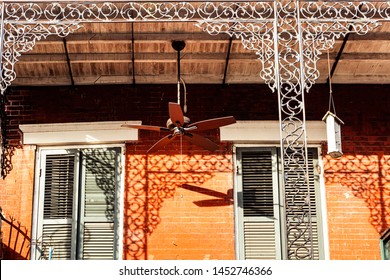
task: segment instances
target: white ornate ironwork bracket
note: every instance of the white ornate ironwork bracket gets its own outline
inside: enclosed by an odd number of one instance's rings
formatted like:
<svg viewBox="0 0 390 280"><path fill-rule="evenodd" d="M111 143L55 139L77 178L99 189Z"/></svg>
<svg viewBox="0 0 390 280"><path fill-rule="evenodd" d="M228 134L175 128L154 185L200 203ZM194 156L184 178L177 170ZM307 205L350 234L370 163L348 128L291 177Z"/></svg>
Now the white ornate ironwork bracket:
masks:
<svg viewBox="0 0 390 280"><path fill-rule="evenodd" d="M390 2L382 1L349 2L343 1L318 1L278 0L252 2L232 1L218 2L214 1L162 2L149 1L114 2L88 2L62 1L54 3L46 2L2 2L0 8L0 40L1 65L0 88L2 95L16 77L14 66L20 56L32 49L37 41L44 39L49 35L66 36L82 26L83 22L153 22L158 21L175 22L192 21L203 30L211 35L225 33L240 39L246 48L255 52L262 64L259 74L269 87L278 94L282 157L283 179L286 215L286 248L285 257L289 259L313 259L313 245L308 170L304 95L312 86L319 77L317 66L320 54L334 46L335 40L349 33L354 33L363 35L380 25L380 21L390 21ZM3 152L6 143L3 136L2 141Z"/></svg>

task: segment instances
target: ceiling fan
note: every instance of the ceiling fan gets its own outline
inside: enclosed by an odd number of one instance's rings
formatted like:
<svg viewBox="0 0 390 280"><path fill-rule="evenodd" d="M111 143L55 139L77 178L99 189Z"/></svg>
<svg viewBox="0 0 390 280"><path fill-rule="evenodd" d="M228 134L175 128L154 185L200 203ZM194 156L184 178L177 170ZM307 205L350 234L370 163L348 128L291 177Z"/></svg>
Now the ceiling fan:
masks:
<svg viewBox="0 0 390 280"><path fill-rule="evenodd" d="M176 138L180 136L188 140L192 143L200 147L210 151L215 151L218 147L218 145L210 140L202 136L195 133L194 132L209 130L232 124L236 122L235 118L232 116L210 119L205 120L193 123L191 123L189 118L184 115L180 105L180 52L185 46L185 41L173 41L172 46L178 53L178 103L169 102L168 106L169 112L169 118L166 124L166 127L162 127L146 125L122 125L122 127L161 132L172 132L156 142L147 152L151 153L156 151L170 143ZM186 110L186 103L183 108Z"/></svg>

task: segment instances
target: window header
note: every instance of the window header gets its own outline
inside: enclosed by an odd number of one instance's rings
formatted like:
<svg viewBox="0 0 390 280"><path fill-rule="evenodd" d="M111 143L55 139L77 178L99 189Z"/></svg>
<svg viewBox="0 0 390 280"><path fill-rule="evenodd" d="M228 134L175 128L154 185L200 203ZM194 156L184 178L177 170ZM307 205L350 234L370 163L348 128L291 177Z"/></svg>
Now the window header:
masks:
<svg viewBox="0 0 390 280"><path fill-rule="evenodd" d="M236 123L231 125L220 128L221 141L230 141L236 143L270 143L274 144L280 142L280 128L279 121L237 121ZM306 125L307 139L308 143L317 144L326 141L326 124L322 121L306 121Z"/></svg>
<svg viewBox="0 0 390 280"><path fill-rule="evenodd" d="M121 142L134 141L138 140L138 130L120 127L124 124L141 124L141 121L118 121L110 122L87 122L65 123L35 124L30 124L18 125L23 135L23 144L43 145L64 144L72 144L89 143L93 144L102 143L117 143Z"/></svg>

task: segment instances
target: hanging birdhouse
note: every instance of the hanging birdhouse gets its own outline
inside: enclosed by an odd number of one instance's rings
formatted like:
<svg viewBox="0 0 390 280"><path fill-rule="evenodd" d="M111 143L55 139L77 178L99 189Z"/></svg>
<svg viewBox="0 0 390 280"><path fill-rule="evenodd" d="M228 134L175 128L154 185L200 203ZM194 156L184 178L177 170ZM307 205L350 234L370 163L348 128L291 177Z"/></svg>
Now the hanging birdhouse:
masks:
<svg viewBox="0 0 390 280"><path fill-rule="evenodd" d="M328 154L333 158L338 158L342 156L343 155L342 151L341 136L341 124L345 123L334 114L332 112L328 111L325 115L322 120L326 123L327 130L327 134Z"/></svg>

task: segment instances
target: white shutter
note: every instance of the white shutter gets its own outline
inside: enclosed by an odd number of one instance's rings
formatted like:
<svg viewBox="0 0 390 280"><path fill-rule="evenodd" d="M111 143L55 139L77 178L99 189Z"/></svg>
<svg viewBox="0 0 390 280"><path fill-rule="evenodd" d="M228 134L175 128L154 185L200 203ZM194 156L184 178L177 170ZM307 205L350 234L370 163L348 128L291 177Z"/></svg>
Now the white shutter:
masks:
<svg viewBox="0 0 390 280"><path fill-rule="evenodd" d="M40 250L41 254L40 259L49 259L49 248L54 248L52 259L69 259L73 256L71 255L72 247L72 243L74 208L73 201L75 193L75 154L43 154L44 163L42 176L43 190L43 208L41 212L42 218Z"/></svg>
<svg viewBox="0 0 390 280"><path fill-rule="evenodd" d="M244 221L244 237L245 255L245 259L276 259L277 257L275 239L275 221Z"/></svg>
<svg viewBox="0 0 390 280"><path fill-rule="evenodd" d="M101 259L103 260L114 259L114 246L115 242L114 235L115 234L114 227L114 223L105 222L101 223L93 222L95 223L90 223L86 222L84 225L83 242L83 259Z"/></svg>
<svg viewBox="0 0 390 280"><path fill-rule="evenodd" d="M53 251L52 259L57 260L64 260L71 259L71 250L72 228L72 223L66 223L68 224L62 223L54 224L45 223L43 226L43 234L42 238L43 244L42 259L49 259L49 251L51 247Z"/></svg>
<svg viewBox="0 0 390 280"><path fill-rule="evenodd" d="M306 224L298 225L296 231L291 226L287 237L284 229L286 217L290 221L295 221L292 213L286 213L284 207L280 205L279 200L284 197L288 203L301 203L302 209L294 208L294 215L302 214L309 209L305 202L306 189L301 192L294 189L290 186L286 186L285 194L281 192L279 175L281 171L276 148L237 148L237 157L238 170L237 179L237 195L238 205L237 209L238 233L239 237L238 241L239 257L243 259L282 259L282 249L286 246L285 242L297 242L294 238L294 234L301 230L306 230L305 234L309 238L310 228L305 227L309 219L305 218ZM309 149L308 154L310 201L314 260L322 258L321 232L319 228L320 206L318 201L319 191L318 173L316 175L317 155L315 149ZM294 259L300 259L305 254L305 250L298 250L296 255L290 257ZM298 179L299 173L292 171L287 174L292 179ZM296 167L300 168L303 162L299 162ZM310 243L301 245L310 247ZM291 163L290 167L295 168Z"/></svg>
<svg viewBox="0 0 390 280"><path fill-rule="evenodd" d="M239 196L238 194L239 202L238 212L240 223L240 229L242 237L240 247L240 258L249 259L276 259L280 258L279 229L279 205L277 187L277 173L273 172L276 165L276 149L258 150L249 150L243 149L238 154L238 159L240 166L240 171L237 177L239 181L238 188Z"/></svg>
<svg viewBox="0 0 390 280"><path fill-rule="evenodd" d="M117 227L118 223L117 210L118 197L120 170L119 165L120 149L116 148L105 149L86 149L82 151L83 175L83 187L84 193L83 200L81 224L82 224L80 235L81 235L80 241L82 250L78 255L84 259L114 259L117 257L116 252L118 236L117 235Z"/></svg>

